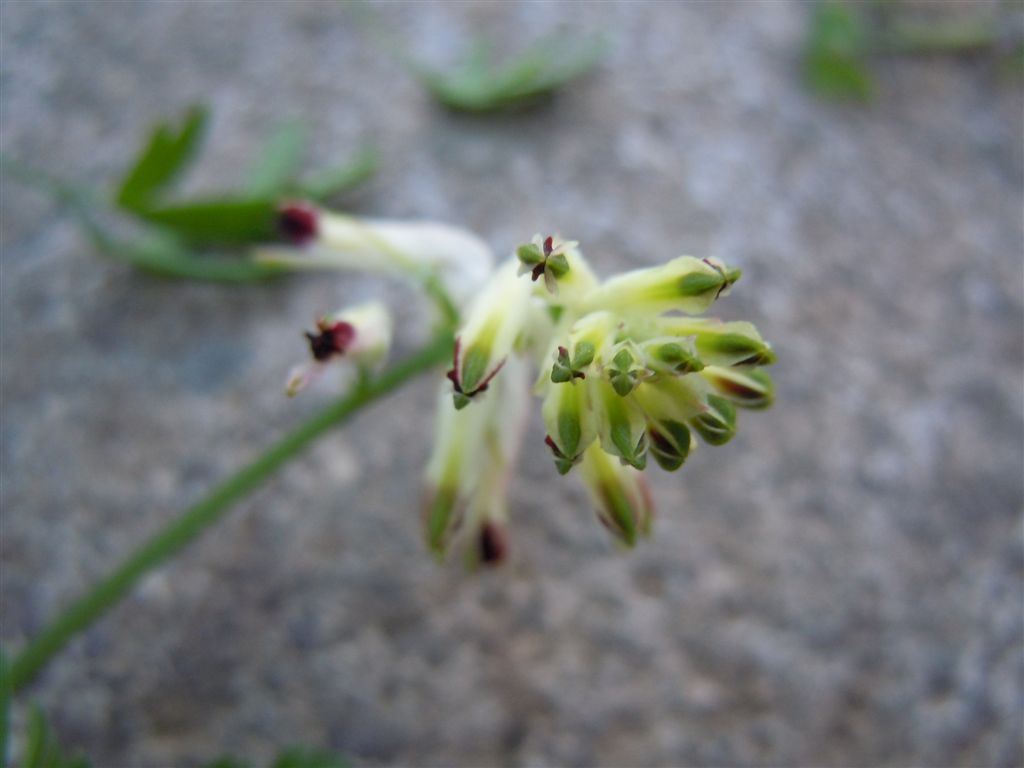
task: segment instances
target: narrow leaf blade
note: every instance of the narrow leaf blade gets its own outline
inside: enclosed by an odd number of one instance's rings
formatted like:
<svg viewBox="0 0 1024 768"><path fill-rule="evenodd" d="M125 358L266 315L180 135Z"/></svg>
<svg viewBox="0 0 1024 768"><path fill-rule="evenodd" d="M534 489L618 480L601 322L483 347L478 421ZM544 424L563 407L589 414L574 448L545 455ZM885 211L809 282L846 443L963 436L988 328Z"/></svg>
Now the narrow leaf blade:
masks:
<svg viewBox="0 0 1024 768"><path fill-rule="evenodd" d="M270 239L274 236L277 207L277 199L268 197L246 198L223 197L192 200L138 211L138 215L146 221L166 227L185 239L196 242L241 244Z"/></svg>
<svg viewBox="0 0 1024 768"><path fill-rule="evenodd" d="M182 172L201 144L208 118L207 109L202 106L195 106L187 114L181 127L177 132L167 123L158 124L152 131L148 142L142 149L121 183L116 199L120 206L133 210L144 205L172 182Z"/></svg>
<svg viewBox="0 0 1024 768"><path fill-rule="evenodd" d="M244 187L248 194L254 197L277 195L287 188L298 170L306 137L306 125L297 119L283 124L272 133L247 176Z"/></svg>

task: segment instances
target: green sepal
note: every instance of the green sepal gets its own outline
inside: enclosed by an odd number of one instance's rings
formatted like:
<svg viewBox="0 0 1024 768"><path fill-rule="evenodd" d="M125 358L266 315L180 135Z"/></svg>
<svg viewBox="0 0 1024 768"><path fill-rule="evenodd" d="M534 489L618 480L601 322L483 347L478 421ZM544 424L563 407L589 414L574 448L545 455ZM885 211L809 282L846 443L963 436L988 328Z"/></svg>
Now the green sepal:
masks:
<svg viewBox="0 0 1024 768"><path fill-rule="evenodd" d="M592 363L596 352L593 344L586 341L582 341L576 345L571 365L572 370L578 371Z"/></svg>
<svg viewBox="0 0 1024 768"><path fill-rule="evenodd" d="M719 274L710 274L703 272L694 272L685 275L678 281L678 290L680 295L688 297L696 296L700 296L711 291L716 291L722 288L725 283L725 278Z"/></svg>
<svg viewBox="0 0 1024 768"><path fill-rule="evenodd" d="M516 250L516 256L522 263L531 266L535 266L544 261L544 255L540 248L534 243L520 245Z"/></svg>
<svg viewBox="0 0 1024 768"><path fill-rule="evenodd" d="M709 333L697 335L695 342L698 353L705 353L709 355L719 354L733 356L743 356L734 365L766 365L774 363L776 359L775 354L767 344L761 341L742 334L734 333Z"/></svg>
<svg viewBox="0 0 1024 768"><path fill-rule="evenodd" d="M558 473L563 476L569 473L572 468L575 464L575 462L569 459L560 457L555 457L554 462Z"/></svg>
<svg viewBox="0 0 1024 768"><path fill-rule="evenodd" d="M635 388L637 384L637 375L631 372L617 371L613 371L610 375L610 381L614 390L619 396L624 397L628 396Z"/></svg>
<svg viewBox="0 0 1024 768"><path fill-rule="evenodd" d="M455 516L456 494L453 489L438 488L434 496L427 514L426 527L427 542L429 547L436 555L441 556L445 553L451 528Z"/></svg>
<svg viewBox="0 0 1024 768"><path fill-rule="evenodd" d="M456 410L461 410L470 404L472 401L471 397L461 392L453 392L453 403Z"/></svg>
<svg viewBox="0 0 1024 768"><path fill-rule="evenodd" d="M711 368L704 372L705 379L724 397L740 407L757 410L769 407L774 402L774 384L770 376L760 369L724 368Z"/></svg>
<svg viewBox="0 0 1024 768"><path fill-rule="evenodd" d="M736 423L736 412L734 406L727 400L716 395L708 395L709 410L690 420L689 424L708 444L717 446L725 444L735 435Z"/></svg>
<svg viewBox="0 0 1024 768"><path fill-rule="evenodd" d="M648 439L649 451L663 470L672 472L680 468L689 455L692 437L690 432L685 425L671 420L657 424L651 424L648 428Z"/></svg>
<svg viewBox="0 0 1024 768"><path fill-rule="evenodd" d="M554 383L563 383L568 382L573 378L571 369L565 366L560 363L556 362L553 366L550 379Z"/></svg>
<svg viewBox="0 0 1024 768"><path fill-rule="evenodd" d="M552 273L555 278L560 278L567 274L570 270L569 262L563 253L559 252L551 254L547 259L546 264L546 269Z"/></svg>
<svg viewBox="0 0 1024 768"><path fill-rule="evenodd" d="M654 355L655 359L670 366L676 372L682 374L697 372L704 368L703 362L697 357L685 349L679 343L671 342L658 347Z"/></svg>
<svg viewBox="0 0 1024 768"><path fill-rule="evenodd" d="M490 355L490 350L478 345L467 350L462 362L462 371L460 383L465 392L473 392L485 377L488 362Z"/></svg>

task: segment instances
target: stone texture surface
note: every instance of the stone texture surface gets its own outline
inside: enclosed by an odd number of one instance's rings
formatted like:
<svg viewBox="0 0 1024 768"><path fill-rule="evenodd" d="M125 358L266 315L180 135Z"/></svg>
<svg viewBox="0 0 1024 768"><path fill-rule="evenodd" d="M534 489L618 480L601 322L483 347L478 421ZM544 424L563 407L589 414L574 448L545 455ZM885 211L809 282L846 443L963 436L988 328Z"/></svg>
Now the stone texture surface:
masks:
<svg viewBox="0 0 1024 768"><path fill-rule="evenodd" d="M1022 102L1020 81L1001 81L984 60L894 59L879 62L880 96L870 107L824 106L801 88L797 59L808 9L800 3L390 4L376 10L423 60L448 62L469 32L483 29L513 45L564 24L608 31L613 45L603 70L540 111L501 119L467 119L440 112L343 6L328 3L8 2L0 5L0 150L70 179L111 182L149 123L202 99L215 113L206 158L189 183L202 188L241 172L265 130L282 117L303 115L314 129L311 158L340 159L371 136L382 149L385 170L352 205L365 213L445 219L479 232L501 253L538 231L557 229L577 239L603 272L652 263L683 252L718 255L745 268L745 277L718 314L753 319L777 348L779 401L772 412L743 416L739 438L724 448L701 451L680 475L651 474L660 513L654 538L627 556L614 551L574 482L556 477L544 450L527 451L513 495L512 563L476 578L433 564L420 543L416 481L428 451L433 383L423 379L320 442L71 646L27 693L45 707L65 744L84 749L99 767L195 766L225 751L264 763L282 744L305 743L342 751L369 765L487 766L1022 765L1022 515L1024 315L1022 311ZM98 258L47 200L4 178L0 235L2 642L13 650L117 558L264 445L331 397L324 390L292 403L279 395L283 374L302 352L297 332L317 313L374 291L400 307L402 348L415 344L417 308L406 288L363 278L298 279L272 286L235 289L155 281ZM538 415L527 439L542 439Z"/></svg>

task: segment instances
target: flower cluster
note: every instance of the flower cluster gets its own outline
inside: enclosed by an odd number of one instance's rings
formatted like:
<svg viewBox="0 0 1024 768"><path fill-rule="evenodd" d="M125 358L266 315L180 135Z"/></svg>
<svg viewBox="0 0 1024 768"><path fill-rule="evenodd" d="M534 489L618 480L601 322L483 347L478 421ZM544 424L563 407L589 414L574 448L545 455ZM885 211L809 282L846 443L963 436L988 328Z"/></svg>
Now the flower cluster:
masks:
<svg viewBox="0 0 1024 768"><path fill-rule="evenodd" d="M696 447L697 438L710 445L722 445L736 434L736 407L763 408L773 401L772 381L760 367L774 362L774 353L751 324L687 317L704 312L740 278L740 272L716 260L681 256L659 267L633 271L599 282L573 241L538 237L517 249L516 257L499 268L473 301L456 339L448 401L439 406L441 423L427 477L426 525L428 544L441 556L455 539L465 538L470 560L493 561L491 545L504 522L504 479L508 472L510 436L521 428L521 403L514 398L523 360L533 358L541 370L533 391L543 399L542 414L547 433L545 441L559 473L568 474L577 464L600 521L627 547L649 531L654 509L642 475L650 457L665 470L676 471Z"/></svg>
<svg viewBox="0 0 1024 768"><path fill-rule="evenodd" d="M736 432L736 408L764 408L773 401L773 384L761 367L775 362L772 350L750 323L697 318L737 282L741 273L715 259L680 256L662 265L598 280L574 241L537 236L492 272L490 250L474 235L441 224L360 220L299 205L282 208L281 230L293 247L261 250L257 258L307 268L380 270L415 277L438 276L463 310L454 346L453 363L440 392L433 453L425 474L424 515L427 544L440 558L461 541L470 565L500 563L507 550L505 530L507 487L526 423L531 362L540 371L532 390L542 401L546 447L561 475L577 467L601 523L626 547L650 530L654 507L642 474L651 459L667 472L679 469L701 441L716 446L728 442ZM364 368L382 361L391 339L387 310L373 302L320 318L308 337L312 361L291 373L286 390L293 395L330 362L348 358Z"/></svg>

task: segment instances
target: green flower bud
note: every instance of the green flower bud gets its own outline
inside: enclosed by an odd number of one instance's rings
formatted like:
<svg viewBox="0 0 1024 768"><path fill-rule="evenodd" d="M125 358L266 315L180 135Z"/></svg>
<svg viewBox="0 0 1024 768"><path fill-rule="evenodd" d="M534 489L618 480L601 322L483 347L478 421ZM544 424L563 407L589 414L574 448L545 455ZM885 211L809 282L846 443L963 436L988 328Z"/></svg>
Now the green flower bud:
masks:
<svg viewBox="0 0 1024 768"><path fill-rule="evenodd" d="M741 365L767 365L775 362L775 356L769 345L763 340L754 325L748 322L723 322L719 320L668 317L657 319L649 330L660 336L691 337L694 343L696 354L705 364L726 367ZM637 329L641 334L644 329Z"/></svg>
<svg viewBox="0 0 1024 768"><path fill-rule="evenodd" d="M536 234L531 243L519 246L516 250L516 255L520 262L519 275L530 274L532 282L536 282L543 276L546 292L551 296L559 295L561 286L568 288L570 294L577 295L592 288L597 282L579 252L575 241L563 241L552 236L544 238Z"/></svg>
<svg viewBox="0 0 1024 768"><path fill-rule="evenodd" d="M596 417L598 435L603 449L607 452L616 456L637 469L643 469L646 465L646 422L643 413L633 399L620 396L608 381L594 377L589 380L593 411Z"/></svg>
<svg viewBox="0 0 1024 768"><path fill-rule="evenodd" d="M693 445L693 439L690 431L684 424L673 421L659 422L650 422L648 426L648 436L649 450L661 468L667 471L674 471L681 467L688 456Z"/></svg>
<svg viewBox="0 0 1024 768"><path fill-rule="evenodd" d="M443 555L452 539L460 528L469 502L478 485L484 467L486 430L491 415L488 408L454 410L448 406L442 392L442 402L438 407L434 449L426 471L424 503L424 524L428 547L439 556Z"/></svg>
<svg viewBox="0 0 1024 768"><path fill-rule="evenodd" d="M583 451L596 439L596 429L589 405L589 390L585 383L580 382L548 387L542 407L542 415L548 436L546 441L555 456L556 465L561 474L566 474L579 459Z"/></svg>
<svg viewBox="0 0 1024 768"><path fill-rule="evenodd" d="M560 346L556 349L555 361L551 374L551 382L556 383L562 383L577 379L587 378L583 370L593 361L595 353L593 344L584 340L577 344L574 354L570 360L568 348Z"/></svg>
<svg viewBox="0 0 1024 768"><path fill-rule="evenodd" d="M751 409L761 409L769 407L774 399L774 387L771 377L765 372L759 369L725 368L710 365L702 371L701 376L722 396L739 406Z"/></svg>
<svg viewBox="0 0 1024 768"><path fill-rule="evenodd" d="M586 298L584 311L603 309L620 312L653 315L675 310L690 314L701 314L740 277L740 270L727 268L719 262L707 259L702 260L682 255L663 266L632 271L606 281Z"/></svg>
<svg viewBox="0 0 1024 768"><path fill-rule="evenodd" d="M735 409L731 403L723 398L715 395L708 395L707 400L708 406L707 410L689 421L690 426L710 445L722 445L728 442L735 435L736 423L736 414Z"/></svg>
<svg viewBox="0 0 1024 768"><path fill-rule="evenodd" d="M669 342L646 345L645 349L649 350L651 356L657 367L666 369L674 373L683 375L699 371L704 368L703 362L695 355L691 349L687 349L682 341ZM687 346L693 347L692 341Z"/></svg>
<svg viewBox="0 0 1024 768"><path fill-rule="evenodd" d="M581 473L591 500L600 521L621 543L628 547L633 547L639 535L649 535L653 512L653 504L641 473L631 467L624 466L594 443L584 452L581 464Z"/></svg>
<svg viewBox="0 0 1024 768"><path fill-rule="evenodd" d="M626 349L622 349L612 358L612 364L609 368L609 379L614 390L622 397L628 396L634 389L639 381L640 371L631 368L635 358Z"/></svg>
<svg viewBox="0 0 1024 768"><path fill-rule="evenodd" d="M453 385L453 397L456 408L465 407L476 394L486 390L491 380L502 367L524 325L529 304L529 288L516 278L514 262L507 262L477 296L467 315L467 319L456 340L453 369L447 374Z"/></svg>
<svg viewBox="0 0 1024 768"><path fill-rule="evenodd" d="M658 423L672 421L681 423L707 412L706 395L707 387L698 376L681 376L679 377L663 377L640 383L632 396L650 421Z"/></svg>

